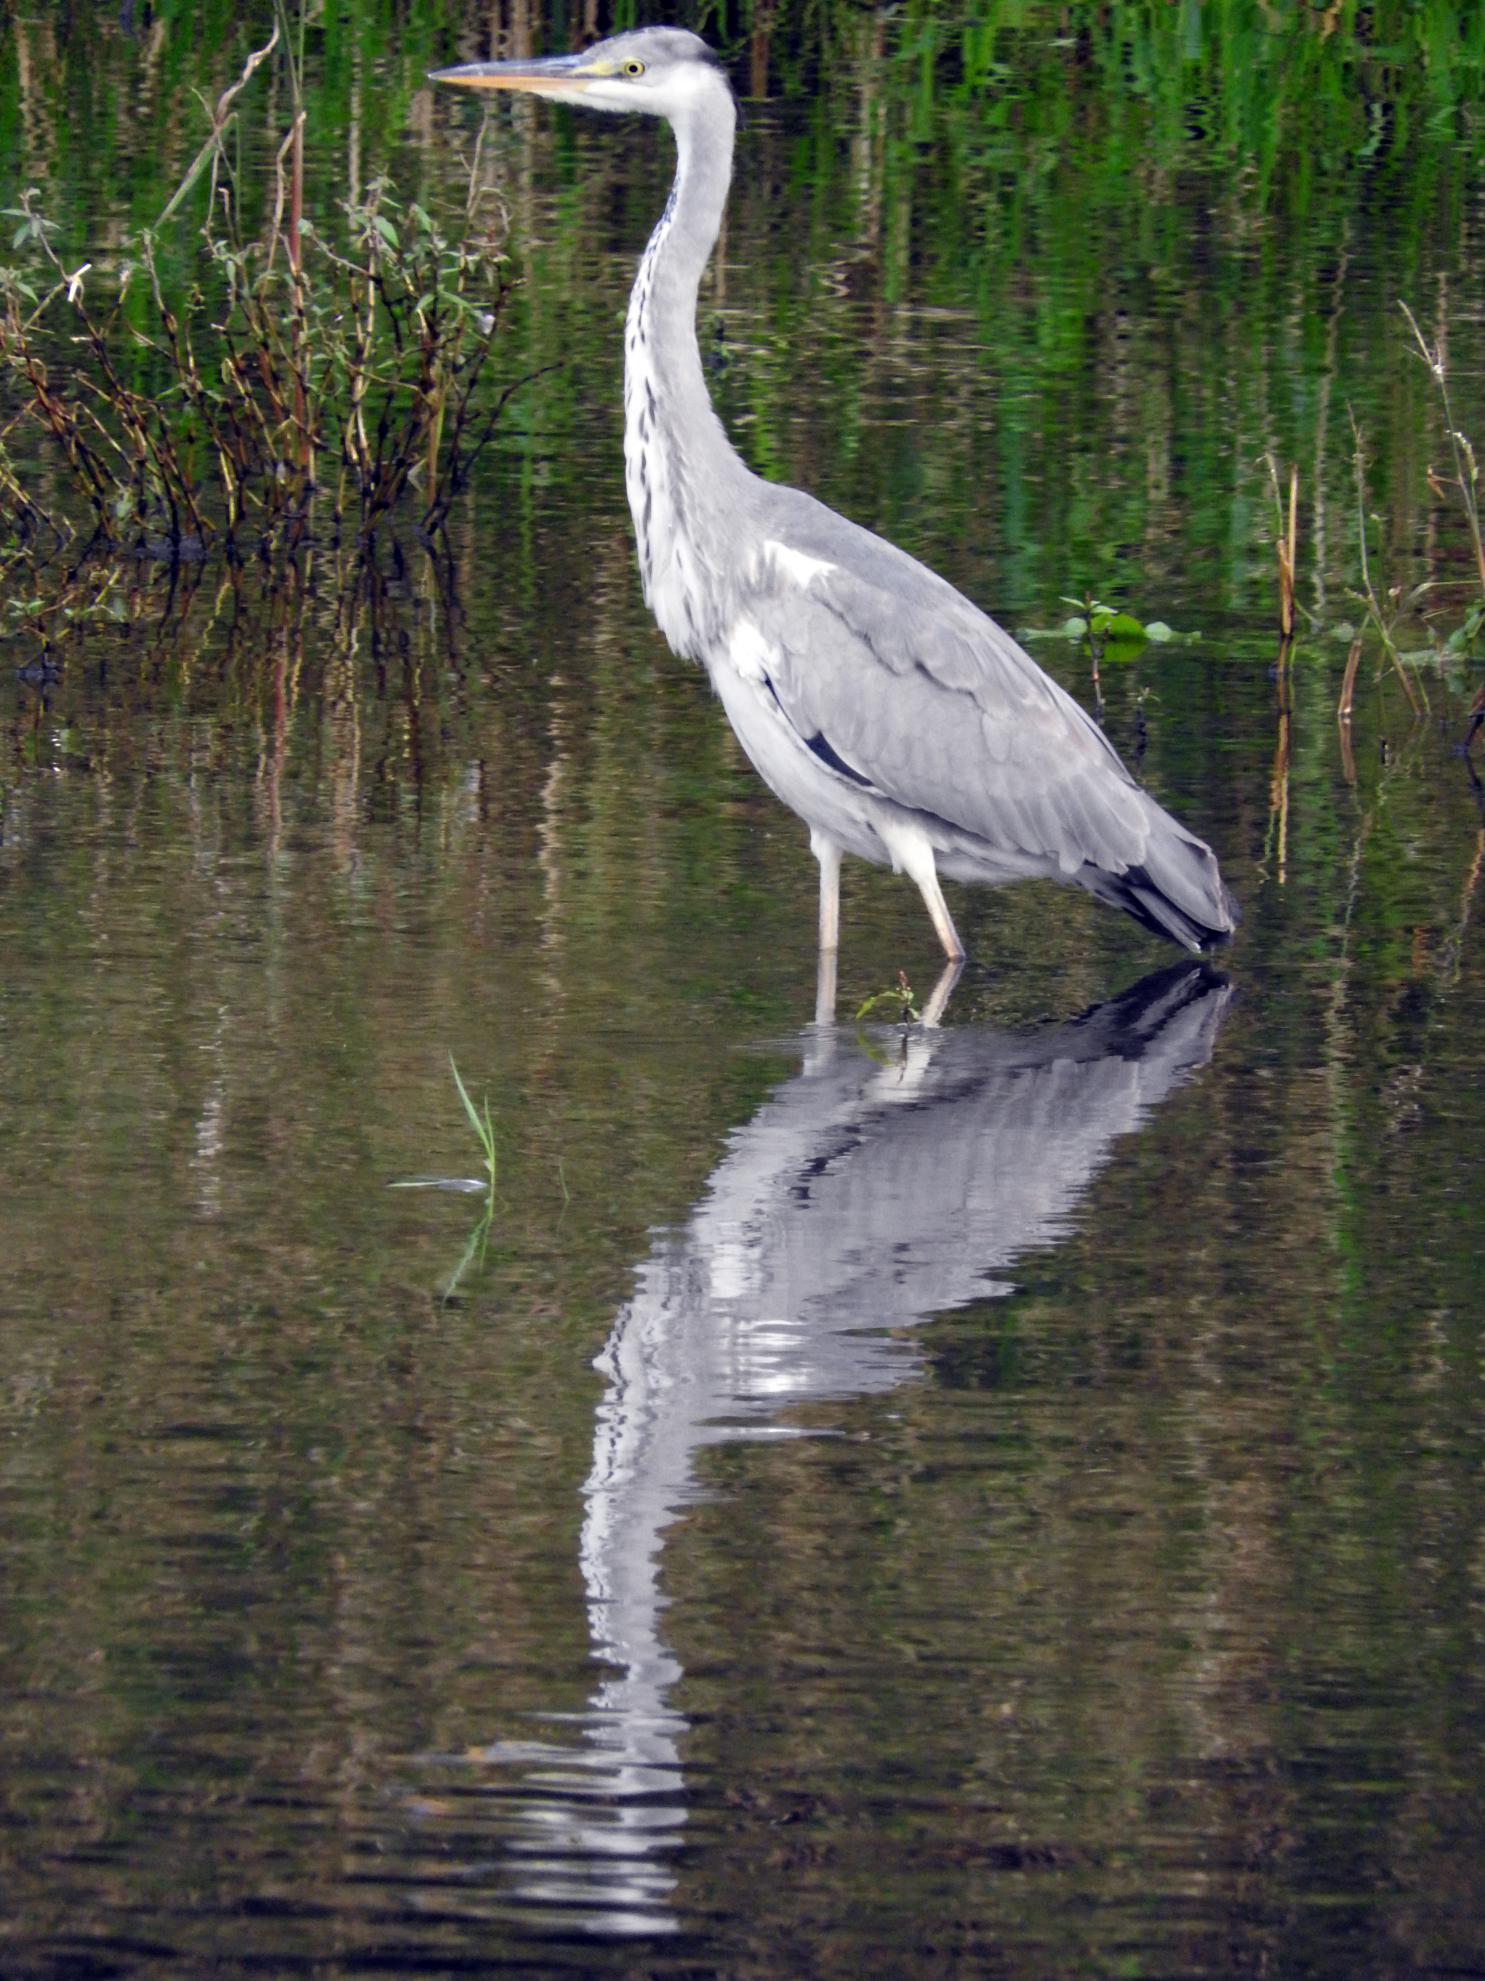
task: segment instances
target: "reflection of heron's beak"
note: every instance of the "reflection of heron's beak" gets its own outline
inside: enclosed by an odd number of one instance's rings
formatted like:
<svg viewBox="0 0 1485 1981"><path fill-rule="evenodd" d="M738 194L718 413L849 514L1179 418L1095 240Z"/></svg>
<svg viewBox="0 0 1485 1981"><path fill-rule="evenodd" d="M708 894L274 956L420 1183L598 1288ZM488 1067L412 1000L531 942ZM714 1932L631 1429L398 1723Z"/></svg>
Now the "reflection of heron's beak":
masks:
<svg viewBox="0 0 1485 1981"><path fill-rule="evenodd" d="M476 89L507 89L546 93L582 88L585 83L602 79L587 65L587 58L580 54L518 61L474 63L431 72L428 79L435 82Z"/></svg>

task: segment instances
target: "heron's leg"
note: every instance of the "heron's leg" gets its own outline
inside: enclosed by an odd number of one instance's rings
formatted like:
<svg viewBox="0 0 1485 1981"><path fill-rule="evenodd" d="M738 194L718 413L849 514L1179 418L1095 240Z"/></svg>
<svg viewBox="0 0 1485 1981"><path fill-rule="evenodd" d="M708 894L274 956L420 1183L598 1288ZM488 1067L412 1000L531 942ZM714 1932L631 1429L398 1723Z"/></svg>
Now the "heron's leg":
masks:
<svg viewBox="0 0 1485 1981"><path fill-rule="evenodd" d="M810 836L811 849L820 865L819 918L819 947L822 952L837 952L839 944L839 879L842 854L841 848L818 829L812 828Z"/></svg>
<svg viewBox="0 0 1485 1981"><path fill-rule="evenodd" d="M842 853L840 847L824 833L812 827L810 838L811 849L820 864L819 935L815 1023L822 1026L833 1024L835 1013L839 935L839 878Z"/></svg>
<svg viewBox="0 0 1485 1981"><path fill-rule="evenodd" d="M836 1002L838 949L821 947L817 959L817 986L815 1020L817 1026L830 1026L834 1023Z"/></svg>
<svg viewBox="0 0 1485 1981"><path fill-rule="evenodd" d="M967 955L944 900L937 876L933 848L925 832L911 823L897 821L878 824L878 829L897 869L907 874L918 887L948 960L952 963L962 962Z"/></svg>
<svg viewBox="0 0 1485 1981"><path fill-rule="evenodd" d="M936 872L931 865L925 877L913 875L935 927L948 962L952 965L962 966L966 953L949 912L937 879Z"/></svg>

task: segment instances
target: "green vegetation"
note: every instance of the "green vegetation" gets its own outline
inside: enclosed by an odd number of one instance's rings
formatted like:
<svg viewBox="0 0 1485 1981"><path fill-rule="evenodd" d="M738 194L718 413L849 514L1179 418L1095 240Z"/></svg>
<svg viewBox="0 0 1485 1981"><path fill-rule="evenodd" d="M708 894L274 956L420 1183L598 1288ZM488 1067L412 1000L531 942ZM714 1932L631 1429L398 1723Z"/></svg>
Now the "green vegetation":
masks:
<svg viewBox="0 0 1485 1981"><path fill-rule="evenodd" d="M921 1015L914 999L914 993L905 973L899 971L896 984L891 988L873 993L860 1002L855 1012L855 1018L858 1024L877 1017L898 1024L918 1023Z"/></svg>
<svg viewBox="0 0 1485 1981"><path fill-rule="evenodd" d="M449 1064L463 1109L480 1147L485 1177L483 1183L468 1177L421 1177L396 1180L390 1187L399 1190L429 1190L464 1194L483 1193L485 1200L479 1216L469 1234L459 1260L444 1290L443 1300L450 1300L473 1263L484 1264L496 1206L496 1193L499 1165L496 1135L487 1094L478 1108L469 1094L451 1052ZM561 1178L564 1203L568 1197L565 1178Z"/></svg>
<svg viewBox="0 0 1485 1981"><path fill-rule="evenodd" d="M1160 601L1173 505L1235 605L1255 592L1264 453L1299 464L1310 498L1349 505L1343 408L1352 404L1370 437L1391 538L1416 542L1417 503L1402 479L1421 411L1386 319L1397 297L1434 291L1485 153L1485 20L1443 3L1277 9L1128 0L1095 11L999 0L965 18L921 0L881 19L844 7L673 6L619 6L604 26L677 14L711 35L769 100L744 134L724 323L733 357L719 390L753 460L929 551L966 544L961 579L975 581L973 518L988 515L996 596L1033 614L1073 568L1096 598L1128 596L1136 558L1142 595ZM17 28L0 57L0 138L17 166L3 203L19 210L30 186L67 272L92 260L81 297L105 331L131 331L120 388L180 423L178 474L136 431L105 447L104 509L154 504L149 536L191 538L203 474L221 477L220 513L276 540L300 526L306 473L322 474L316 528L373 526L395 506L436 527L485 430L440 469L436 449L498 296L501 395L515 379L544 374L505 419L495 445L540 474L616 395L615 319L627 264L662 191L668 161L653 132L585 129L559 117L522 137L548 159L532 181L560 189L560 226L518 204L515 253L542 237L542 295L511 299L499 257L469 266L502 237L491 216L520 176L503 112L491 147L456 168L448 134L471 128L467 105L429 106L426 69L483 43L456 0L439 0L410 19L384 0L285 19L275 52L234 96L280 10L157 6L149 49L83 8ZM907 439L919 417L935 421L936 316L915 319L911 345L922 379L867 350L829 300L841 272L888 312L911 300L980 344L979 378L930 470ZM247 404L205 335L226 294L248 316L236 348L270 355ZM6 442L33 503L36 424L25 392L6 394ZM802 383L832 449L815 459L792 411ZM864 447L885 395L905 434L893 449ZM112 323L126 242L154 244ZM53 359L80 327L64 290L54 301ZM473 227L446 209L456 180L484 203ZM211 179L232 193L233 224L200 213ZM299 279L289 251L295 170L302 171ZM1458 325L1460 377L1478 371L1474 326ZM162 234L160 184L193 185ZM390 422L357 414L356 396L385 391ZM374 354L357 328L375 292ZM201 262L203 216L224 258ZM204 150L192 89L212 105ZM544 39L562 42L570 24L554 14ZM163 327L158 294L189 352ZM88 147L62 142L86 123Z"/></svg>
<svg viewBox="0 0 1485 1981"><path fill-rule="evenodd" d="M476 1108L460 1075L456 1062L450 1054L450 1066L462 1106L480 1147L487 1181L488 1208L493 1209L498 1175L498 1152L488 1095L483 1096L481 1108Z"/></svg>
<svg viewBox="0 0 1485 1981"><path fill-rule="evenodd" d="M1106 601L1133 600L1141 628L1201 625L1210 669L1220 621L1268 621L1274 584L1266 461L1293 467L1280 582L1289 621L1325 638L1294 664L1340 674L1339 603L1359 587L1354 478L1348 408L1367 435L1369 558L1384 619L1392 592L1425 608L1433 648L1468 661L1479 625L1457 574L1469 516L1440 498L1420 451L1436 420L1396 299L1419 298L1417 339L1450 347L1450 434L1481 431L1482 331L1454 302L1485 139L1485 23L1439 3L1280 9L1123 1L1095 11L1004 0L965 18L920 0L883 18L842 7L682 6L617 7L600 27L679 14L720 43L752 105L729 225L726 270L704 290L720 405L749 458L905 543L1009 619L1041 622L1073 573L1093 660L1141 657L1141 689L1165 667ZM18 23L0 57L0 131L13 164L9 371L0 380L0 549L12 614L50 655L89 627L149 613L163 588L103 580L53 533L73 528L156 558L344 544L336 584L390 536L450 533L443 584L495 560L505 602L543 587L555 504L567 544L606 541L622 514L617 472L618 322L634 253L664 196L669 151L651 128L498 112L476 142L470 106L425 91L427 68L484 47L484 27L447 0L405 19L390 0L362 0L319 14L263 0L254 9L155 7L148 45L87 8ZM480 504L482 557L456 528L462 490ZM555 45L577 29L553 14L541 39ZM516 269L538 254L540 281L518 288ZM1223 719L1214 682L1195 718ZM1424 650L1403 619L1398 651Z"/></svg>
<svg viewBox="0 0 1485 1981"><path fill-rule="evenodd" d="M146 547L167 558L200 557L217 538L236 556L348 527L364 546L412 491L423 535L439 530L512 389L482 402L478 393L510 291L495 218L485 210L475 147L463 210L447 235L419 202L400 203L383 177L341 203L339 228L317 227L304 214L303 15L295 36L280 0L270 40L249 55L238 80L218 98L207 137L156 224L126 238L108 273L62 253L34 186L6 210L26 266L0 269L0 358L26 414L65 461L77 496L90 506L95 536L111 548ZM234 149L241 93L281 46L290 87L289 128L274 153L271 217L258 237L244 235L241 167ZM168 293L159 250L160 231L205 187L206 211L186 293ZM0 509L23 542L36 535L42 518L14 470L0 457ZM48 357L69 335L77 355L64 367ZM67 529L66 511L44 517L55 532Z"/></svg>

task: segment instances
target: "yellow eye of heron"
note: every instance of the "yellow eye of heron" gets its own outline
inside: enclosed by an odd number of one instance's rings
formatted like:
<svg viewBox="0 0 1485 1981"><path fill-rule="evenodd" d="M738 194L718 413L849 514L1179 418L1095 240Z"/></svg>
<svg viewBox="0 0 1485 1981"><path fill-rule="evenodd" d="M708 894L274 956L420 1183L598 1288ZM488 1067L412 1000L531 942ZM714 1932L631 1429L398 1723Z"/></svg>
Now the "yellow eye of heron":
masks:
<svg viewBox="0 0 1485 1981"><path fill-rule="evenodd" d="M623 65L623 72L626 77L637 78L645 73L645 65L642 61L635 59L629 59Z"/></svg>

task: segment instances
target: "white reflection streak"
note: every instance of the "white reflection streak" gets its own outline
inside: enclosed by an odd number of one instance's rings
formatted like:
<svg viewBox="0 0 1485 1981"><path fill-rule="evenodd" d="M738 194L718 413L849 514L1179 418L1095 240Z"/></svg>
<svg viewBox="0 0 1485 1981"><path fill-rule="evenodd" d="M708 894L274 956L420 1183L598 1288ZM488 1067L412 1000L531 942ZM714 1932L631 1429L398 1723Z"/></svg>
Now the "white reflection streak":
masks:
<svg viewBox="0 0 1485 1981"><path fill-rule="evenodd" d="M481 1757L524 1770L511 1846L522 1900L559 1909L563 1923L610 1935L673 1930L671 1857L686 1821L680 1747L688 1725L669 1699L682 1668L661 1637L660 1559L665 1529L698 1495L694 1463L701 1448L726 1439L802 1434L773 1420L788 1406L885 1392L917 1372L920 1352L896 1331L953 1308L1013 1290L1002 1274L1015 1258L1057 1241L1096 1170L1177 1083L1208 1060L1229 991L1200 968L1175 968L1072 1024L1019 1036L979 1029L910 1033L887 1065L870 1060L847 1033L812 1034L803 1067L736 1134L689 1222L658 1237L597 1364L608 1384L597 1415L580 1550L594 1657L612 1669L577 1722L583 1743L499 1742Z"/></svg>

